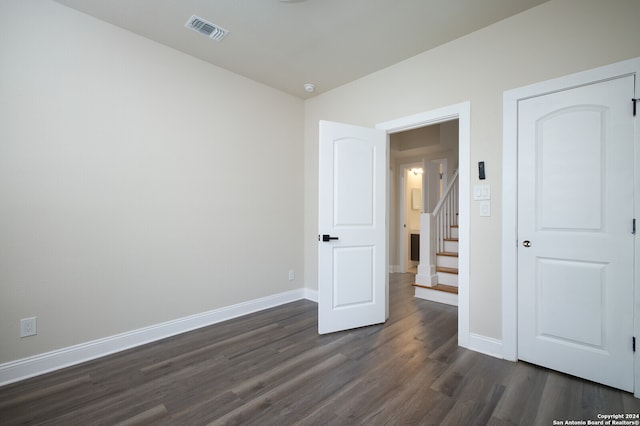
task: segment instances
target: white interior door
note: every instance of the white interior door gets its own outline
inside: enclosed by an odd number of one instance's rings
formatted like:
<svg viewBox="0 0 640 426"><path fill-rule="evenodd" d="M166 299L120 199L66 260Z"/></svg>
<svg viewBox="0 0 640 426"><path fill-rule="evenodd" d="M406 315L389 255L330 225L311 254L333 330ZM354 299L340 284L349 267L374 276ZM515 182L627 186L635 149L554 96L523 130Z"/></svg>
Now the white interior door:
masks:
<svg viewBox="0 0 640 426"><path fill-rule="evenodd" d="M318 323L319 333L327 333L385 322L387 316L387 303L386 210L387 137L384 131L325 121L321 121L319 144L319 208Z"/></svg>
<svg viewBox="0 0 640 426"><path fill-rule="evenodd" d="M630 101L634 93L634 76L628 76L523 100L518 102L518 355L520 359L628 391L633 391L633 355L632 348L634 300L633 283L634 236L631 231L634 212L634 129Z"/></svg>

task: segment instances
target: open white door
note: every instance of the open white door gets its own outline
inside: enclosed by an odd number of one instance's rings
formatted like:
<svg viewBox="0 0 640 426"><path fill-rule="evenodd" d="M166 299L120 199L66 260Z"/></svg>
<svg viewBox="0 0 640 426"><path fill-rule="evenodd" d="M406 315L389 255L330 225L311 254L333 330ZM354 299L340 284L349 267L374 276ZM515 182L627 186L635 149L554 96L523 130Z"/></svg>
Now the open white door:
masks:
<svg viewBox="0 0 640 426"><path fill-rule="evenodd" d="M325 121L320 121L319 144L319 203L318 330L321 334L381 323L387 319L386 210L387 137L384 131Z"/></svg>
<svg viewBox="0 0 640 426"><path fill-rule="evenodd" d="M520 359L628 391L634 388L632 343L634 314L634 234L634 125L630 102L634 92L634 76L627 76L522 100L518 105L518 351Z"/></svg>

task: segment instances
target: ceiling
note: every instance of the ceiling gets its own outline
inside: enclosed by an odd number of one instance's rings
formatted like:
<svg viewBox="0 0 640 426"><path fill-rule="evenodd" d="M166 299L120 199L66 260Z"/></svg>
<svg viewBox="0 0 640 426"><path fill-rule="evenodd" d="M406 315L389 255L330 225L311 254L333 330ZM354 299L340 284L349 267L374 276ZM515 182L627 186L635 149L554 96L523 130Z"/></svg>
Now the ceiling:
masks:
<svg viewBox="0 0 640 426"><path fill-rule="evenodd" d="M257 0L54 0L60 3L218 66L304 99L329 90L443 44L542 3L546 0ZM193 14L231 31L222 41L215 41L184 27ZM312 93L305 92L304 83L315 83L316 90Z"/></svg>

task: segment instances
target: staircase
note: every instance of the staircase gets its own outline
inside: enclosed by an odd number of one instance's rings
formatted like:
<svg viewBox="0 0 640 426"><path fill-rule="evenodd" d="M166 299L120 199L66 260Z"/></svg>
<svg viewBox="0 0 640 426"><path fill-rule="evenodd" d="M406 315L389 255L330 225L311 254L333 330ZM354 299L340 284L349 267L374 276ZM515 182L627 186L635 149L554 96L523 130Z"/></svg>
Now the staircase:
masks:
<svg viewBox="0 0 640 426"><path fill-rule="evenodd" d="M415 297L456 306L458 305L458 229L457 225L450 225L451 236L444 239L444 250L436 253L436 265L435 270L437 279L437 283L433 285L414 284L415 290Z"/></svg>
<svg viewBox="0 0 640 426"><path fill-rule="evenodd" d="M415 297L457 306L458 302L458 212L458 173L456 172L444 195L432 213L422 213L421 218L421 230L420 263L416 277L415 290Z"/></svg>

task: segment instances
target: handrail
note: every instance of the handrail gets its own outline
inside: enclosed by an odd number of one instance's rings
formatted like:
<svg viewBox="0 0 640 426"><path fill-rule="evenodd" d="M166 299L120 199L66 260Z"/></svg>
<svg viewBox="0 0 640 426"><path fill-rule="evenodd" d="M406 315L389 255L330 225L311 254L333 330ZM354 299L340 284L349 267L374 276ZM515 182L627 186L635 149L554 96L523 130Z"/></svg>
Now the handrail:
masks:
<svg viewBox="0 0 640 426"><path fill-rule="evenodd" d="M433 224L435 227L435 244L436 252L444 252L444 241L451 237L451 227L458 225L458 183L459 171L456 170L445 192L433 211L432 215L434 219Z"/></svg>
<svg viewBox="0 0 640 426"><path fill-rule="evenodd" d="M444 243L446 239L451 238L452 234L451 228L458 225L458 212L459 174L457 169L450 180L445 192L432 213L423 213L420 217L420 263L418 266L418 272L416 276L416 284L432 287L438 284L437 265L437 253L444 253Z"/></svg>
<svg viewBox="0 0 640 426"><path fill-rule="evenodd" d="M459 169L457 169L454 173L443 195L443 196L436 205L432 213L434 216L438 214L438 212L442 207L448 195L452 190L453 185L457 183L459 171Z"/></svg>

